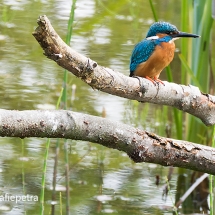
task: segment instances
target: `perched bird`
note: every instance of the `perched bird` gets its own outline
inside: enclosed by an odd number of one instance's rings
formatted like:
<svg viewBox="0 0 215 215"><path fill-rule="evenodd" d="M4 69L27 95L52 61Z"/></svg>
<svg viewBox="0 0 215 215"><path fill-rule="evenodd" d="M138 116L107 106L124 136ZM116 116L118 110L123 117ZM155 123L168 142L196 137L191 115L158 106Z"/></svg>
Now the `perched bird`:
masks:
<svg viewBox="0 0 215 215"><path fill-rule="evenodd" d="M145 39L140 42L134 47L130 61L130 77L137 76L146 78L154 83L159 82L165 85L162 81L158 79L161 72L166 66L168 66L173 59L175 50L175 45L174 40L178 39L181 37L191 37L195 38L200 37L199 35L191 34L179 31L176 26L166 22L156 22L151 25Z"/></svg>

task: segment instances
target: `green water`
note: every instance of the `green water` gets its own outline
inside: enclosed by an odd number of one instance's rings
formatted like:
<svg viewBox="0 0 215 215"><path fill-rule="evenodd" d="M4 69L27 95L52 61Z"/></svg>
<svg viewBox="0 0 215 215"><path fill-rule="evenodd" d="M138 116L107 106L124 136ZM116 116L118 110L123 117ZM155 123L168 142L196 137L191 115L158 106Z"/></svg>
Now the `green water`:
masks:
<svg viewBox="0 0 215 215"><path fill-rule="evenodd" d="M175 167L170 183L171 193L166 200L162 197L163 189L169 168L151 164L135 164L123 153L94 144L80 141L68 141L69 146L70 184L70 206L71 214L135 214L173 214L172 207L175 201L176 192L181 189L176 189L180 176L187 183L188 174L178 175ZM0 88L1 108L23 110L29 109L54 108L62 87L63 71L57 64L44 56L41 48L32 35L32 33L37 25L36 21L39 15L46 14L56 30L62 38L66 38L67 25L72 1L66 0L51 0L47 1L39 0L32 1L16 0L0 0ZM129 58L134 44L143 38L154 19L147 0L130 1L122 0L117 1L109 0L104 1L82 0L77 0L74 28L71 45L77 51L91 58L100 64L128 75ZM162 107L130 101L94 90L73 75L69 73L68 109L75 111L101 116L104 109L108 119L119 121L152 131L160 135L166 136L166 126L170 127L172 138L175 133L172 120L172 110ZM28 195L40 196L40 190L45 144L45 139L28 138L23 140L12 138L0 138L1 149L0 158L0 195ZM21 201L17 203L10 201L0 201L0 214L39 214L40 203L36 201ZM160 20L168 21L180 27L180 1L163 1L155 0L154 3ZM48 163L45 196L45 214L49 214L51 206L51 192L56 140L52 139ZM63 206L63 215L65 211L65 187L63 141L60 148L57 181L57 195L56 214L60 213L59 199L61 191ZM174 77L178 76L177 72L179 65L177 55L171 66L176 73ZM160 178L160 185L155 184L157 174ZM72 84L77 89L72 97ZM165 80L165 72L163 72L160 79ZM190 205L186 207L189 212Z"/></svg>

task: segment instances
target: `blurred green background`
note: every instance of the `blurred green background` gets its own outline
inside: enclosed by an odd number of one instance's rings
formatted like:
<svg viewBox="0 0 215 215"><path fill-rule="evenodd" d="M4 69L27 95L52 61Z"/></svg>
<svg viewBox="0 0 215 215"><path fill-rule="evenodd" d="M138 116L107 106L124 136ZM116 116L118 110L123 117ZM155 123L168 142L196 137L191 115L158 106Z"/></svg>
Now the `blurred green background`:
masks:
<svg viewBox="0 0 215 215"><path fill-rule="evenodd" d="M128 158L126 154L91 143L70 140L68 144L68 154L70 170L69 175L70 197L70 208L71 214L132 214L136 215L143 214L173 214L173 205L191 184L192 171L175 168L170 181L170 192L166 199L163 193L164 185L169 172L169 168L153 164L135 164ZM1 109L21 110L34 109L54 109L62 89L64 71L55 63L44 56L43 51L32 35L32 33L37 26L36 22L39 15L47 15L55 29L62 38L66 40L67 28L72 2L68 0L36 0L32 1L22 0L0 0L0 87ZM102 66L109 67L129 76L129 59L134 45L145 37L149 27L155 20L149 0L117 0L77 0L76 4L72 38L70 44L72 48L92 59ZM206 127L198 120L167 107L150 104L144 104L110 95L94 90L79 79L69 73L67 88L67 109L104 117L157 133L158 135L189 140L210 145L211 137L211 128ZM17 138L0 138L1 149L0 158L0 194L21 195L25 194L40 195L45 144L46 140L37 138L29 138L22 141ZM213 92L215 84L207 82L213 78L214 56L211 44L215 40L214 32L211 36L212 20L211 18L208 25L200 24L206 9L201 13L197 9L204 6L196 4L201 2L205 4L210 1L179 1L168 0L164 1L154 0L153 5L159 20L169 22L177 26L180 30L202 34L197 26L205 26L208 31L206 39L208 47L211 52L205 58L209 61L206 68L201 69L199 73L208 70L205 92ZM192 76L181 63L178 53L182 54L185 59L184 65L189 67L195 76L199 67L197 57L193 56L192 39L181 39L184 41L176 41L177 48L174 60L170 65L173 82L186 84L193 83ZM0 202L0 214L39 214L40 202ZM51 197L53 170L56 140L52 139L47 167L45 194L45 214L49 214L52 202ZM62 196L63 215L65 211L65 193L64 160L63 143L60 147L57 180L57 189L56 214L60 212L60 193ZM196 207L191 196L178 211L185 214L204 211L200 205ZM170 77L163 71L159 79L166 80ZM202 53L200 43L198 53ZM156 186L156 178L160 180Z"/></svg>

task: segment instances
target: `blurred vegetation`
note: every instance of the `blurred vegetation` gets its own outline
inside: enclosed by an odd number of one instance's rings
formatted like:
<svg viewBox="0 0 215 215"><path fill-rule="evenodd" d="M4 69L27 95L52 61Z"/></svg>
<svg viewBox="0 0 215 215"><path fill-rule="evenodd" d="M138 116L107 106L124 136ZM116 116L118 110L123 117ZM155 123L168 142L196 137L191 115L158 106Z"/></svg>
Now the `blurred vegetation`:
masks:
<svg viewBox="0 0 215 215"><path fill-rule="evenodd" d="M211 128L204 126L202 122L178 110L176 115L172 108L150 104L144 104L115 97L94 90L72 75L64 75L61 69L53 62L45 58L40 47L30 33L37 27L36 20L39 15L46 14L61 37L65 38L69 26L67 21L71 12L69 1L6 1L0 0L0 44L1 48L0 63L0 86L1 108L12 109L36 109L42 104L56 104L62 88L63 76L68 90L66 95L67 109L101 116L103 107L109 119L120 120L124 122L156 133L163 136L188 140L199 143L210 144L211 140ZM73 26L73 38L67 40L74 49L103 65L128 75L129 61L130 55L134 45L145 37L149 27L154 21L154 17L175 24L180 30L199 34L203 37L199 40L185 39L175 42L181 54L176 53L173 61L167 71L161 74L161 79L173 81L179 83L196 85L205 93L214 93L214 72L213 67L215 60L211 40L215 40L214 34L210 37L213 22L210 16L210 1L179 1L139 0L135 1L127 0L96 0L92 1L77 1ZM112 213L125 214L162 214L171 213L171 209L162 209L150 205L172 205L161 200L162 186L155 186L155 176L160 176L160 184L164 183L163 179L168 173L168 169L160 166L145 164L133 164L125 154L96 145L79 141L68 141L68 165L72 167L69 184L73 198L70 198L71 211L73 215L81 211L86 214L93 214L112 210ZM25 190L36 195L40 192L41 172L47 170L47 181L43 185L45 209L49 212L52 192L53 159L56 145L51 141L49 151L49 159L46 155L46 165L43 170L43 159L45 146L42 140L33 138L25 140L20 153L19 140L10 138L0 140L2 153L0 159L2 177L0 181L1 186L13 193L8 187L20 188L21 193L25 182ZM188 187L190 183L189 178L191 170L182 175L174 173L173 179L170 183L170 188L175 191L175 187L178 182L177 191ZM63 153L59 153L58 168L58 177L63 179L58 181L57 188L64 189L64 174L65 161ZM39 204L35 203L29 210L34 214L39 214ZM65 207L65 192L61 190L62 194L63 211ZM99 200L99 196L112 198L103 202ZM182 207L191 208L192 202L191 200ZM22 160L19 156L30 158L30 162ZM74 98L73 96L72 86L77 86ZM180 181L177 177L185 177L184 181ZM63 147L59 144L61 151Z"/></svg>

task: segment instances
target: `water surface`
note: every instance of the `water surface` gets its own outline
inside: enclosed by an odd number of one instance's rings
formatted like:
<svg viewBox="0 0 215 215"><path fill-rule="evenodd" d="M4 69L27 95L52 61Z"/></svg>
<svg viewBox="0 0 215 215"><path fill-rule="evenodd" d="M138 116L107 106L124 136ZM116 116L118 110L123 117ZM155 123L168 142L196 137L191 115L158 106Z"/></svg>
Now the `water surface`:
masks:
<svg viewBox="0 0 215 215"><path fill-rule="evenodd" d="M170 195L165 199L162 195L169 168L151 164L134 164L123 152L103 147L92 143L70 140L69 145L70 185L70 206L71 214L141 214L172 214L172 207L175 202L176 188L179 175L176 167L170 183ZM66 38L67 25L72 1L65 0L33 1L0 0L0 86L1 108L22 110L46 108L54 108L56 104L62 87L63 71L57 64L44 56L41 48L32 35L32 33L37 25L36 21L39 15L46 14L56 30L62 38ZM153 20L153 15L150 9L149 2L145 0L132 2L127 0L111 1L78 0L76 6L74 28L71 43L71 47L102 65L129 75L129 60L134 44L144 38L149 27ZM170 126L173 138L175 133L172 120L172 110L167 108L149 104L141 104L94 90L73 75L69 73L69 92L68 109L99 116L105 111L106 118L128 124L155 132L160 135L166 135L166 126ZM22 141L17 138L0 138L1 147L0 162L0 186L2 195L6 194L15 195L40 195L42 170L44 157L45 139L29 138ZM180 1L161 1L155 0L154 3L160 20L164 20L180 26ZM0 214L29 214L39 214L39 202L28 201L30 202L0 202ZM56 215L60 209L60 192L62 196L63 212L65 212L65 186L63 141L61 141L58 169L57 196ZM52 139L48 163L45 196L46 201L45 208L45 214L49 213L50 209L53 171L56 140ZM176 55L172 68L179 68L179 62ZM72 97L72 86L76 87L75 97ZM156 176L160 177L160 183L156 186ZM166 80L165 71L161 76L161 80ZM156 116L163 114L163 121ZM183 175L185 182L188 175Z"/></svg>

